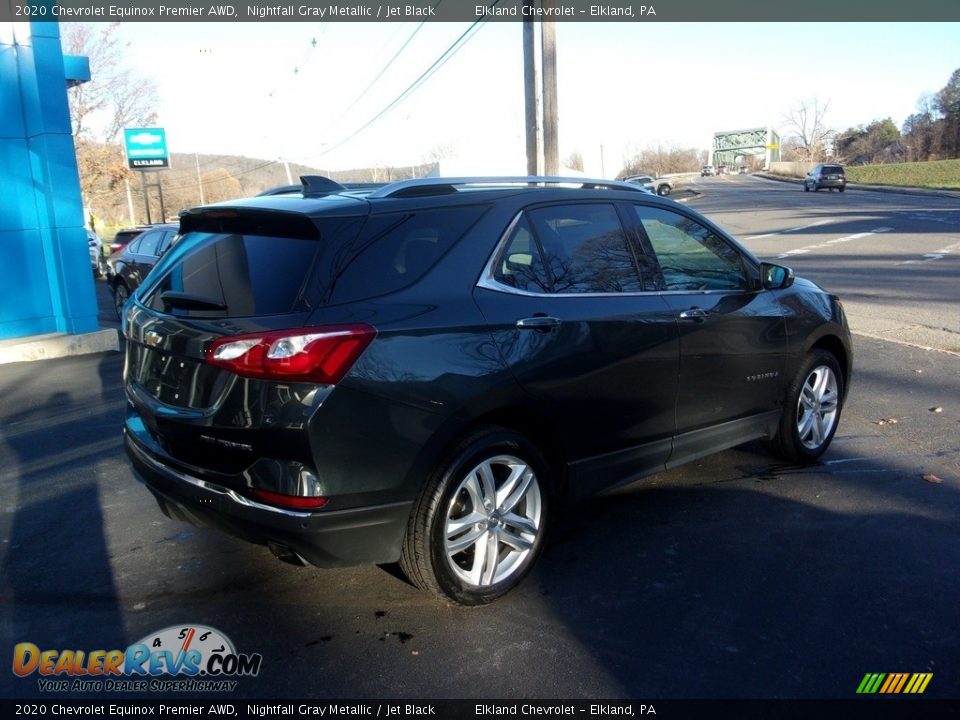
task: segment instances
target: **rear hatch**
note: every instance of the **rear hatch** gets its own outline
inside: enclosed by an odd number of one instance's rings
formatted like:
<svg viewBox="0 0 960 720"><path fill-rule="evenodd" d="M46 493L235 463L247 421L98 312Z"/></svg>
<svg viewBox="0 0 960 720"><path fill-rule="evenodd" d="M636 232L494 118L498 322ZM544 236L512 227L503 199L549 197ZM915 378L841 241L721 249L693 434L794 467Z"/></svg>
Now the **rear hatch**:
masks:
<svg viewBox="0 0 960 720"><path fill-rule="evenodd" d="M316 378L284 376L282 368L251 368L251 360L266 340L289 343L308 323L317 299L313 269L338 234L356 229L358 218L336 218L319 225L303 215L239 211L218 211L184 221L184 238L164 257L128 306L124 324L127 346L125 380L128 397L151 437L170 457L186 465L229 475L238 474L272 447L286 456L306 462L311 460L302 427L316 400ZM261 365L282 365L260 354Z"/></svg>

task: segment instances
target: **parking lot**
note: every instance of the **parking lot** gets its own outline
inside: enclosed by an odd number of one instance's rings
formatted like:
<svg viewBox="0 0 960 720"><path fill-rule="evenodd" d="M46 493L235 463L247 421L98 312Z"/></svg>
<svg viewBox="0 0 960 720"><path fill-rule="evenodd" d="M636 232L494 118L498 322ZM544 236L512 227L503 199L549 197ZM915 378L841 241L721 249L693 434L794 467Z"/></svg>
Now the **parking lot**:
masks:
<svg viewBox="0 0 960 720"><path fill-rule="evenodd" d="M957 251L920 265L902 262L937 254L960 229L960 214L940 199L872 198L859 192L811 194L748 177L703 178L691 205L737 234L755 253L782 261L847 298L855 339L855 376L836 440L821 462L802 467L779 464L761 442L748 444L568 508L534 574L515 592L486 608L447 607L410 586L393 566L322 570L279 564L267 550L165 518L129 470L119 435L123 415L122 353L0 366L0 631L6 648L24 640L49 648L121 648L173 624L203 624L224 631L240 650L264 655L260 674L240 681L236 697L503 698L853 698L865 672L933 673L926 697L958 696L960 564L960 356L951 344L957 328ZM36 681L3 674L3 697L41 697ZM97 282L103 326L117 326L105 283Z"/></svg>

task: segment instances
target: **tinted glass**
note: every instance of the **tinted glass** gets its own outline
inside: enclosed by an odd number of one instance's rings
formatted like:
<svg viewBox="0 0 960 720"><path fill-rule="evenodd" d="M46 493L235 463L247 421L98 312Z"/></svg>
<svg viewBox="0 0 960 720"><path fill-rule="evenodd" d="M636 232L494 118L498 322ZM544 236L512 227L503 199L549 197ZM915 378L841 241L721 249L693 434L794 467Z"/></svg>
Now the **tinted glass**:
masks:
<svg viewBox="0 0 960 720"><path fill-rule="evenodd" d="M527 212L530 224L543 252L551 289L555 293L606 293L639 292L643 290L633 253L628 243L615 208L606 204L578 204L540 208Z"/></svg>
<svg viewBox="0 0 960 720"><path fill-rule="evenodd" d="M184 237L183 251L158 282L153 284L144 302L154 309L178 315L209 317L242 317L288 313L301 306L301 293L319 247L317 240L235 234L191 233ZM226 305L226 310L190 310L166 308L161 296L167 291L197 295L214 302Z"/></svg>
<svg viewBox="0 0 960 720"><path fill-rule="evenodd" d="M824 166L822 170L822 174L843 174L843 168L834 164L829 166Z"/></svg>
<svg viewBox="0 0 960 720"><path fill-rule="evenodd" d="M501 283L524 291L541 293L549 291L549 284L539 247L536 242L527 219L523 216L516 225L495 270L495 279Z"/></svg>
<svg viewBox="0 0 960 720"><path fill-rule="evenodd" d="M132 251L137 254L148 256L157 256L160 243L165 233L161 231L153 231L147 232L138 238Z"/></svg>
<svg viewBox="0 0 960 720"><path fill-rule="evenodd" d="M325 258L321 275L321 302L336 304L370 298L391 293L408 286L420 279L433 265L469 228L485 211L484 207L473 206L438 209L431 209L371 216L367 221L356 240L337 248L330 256Z"/></svg>
<svg viewBox="0 0 960 720"><path fill-rule="evenodd" d="M667 291L704 290L735 290L748 288L741 254L713 232L691 219L679 214L661 209L634 205L639 220L659 261L665 287Z"/></svg>

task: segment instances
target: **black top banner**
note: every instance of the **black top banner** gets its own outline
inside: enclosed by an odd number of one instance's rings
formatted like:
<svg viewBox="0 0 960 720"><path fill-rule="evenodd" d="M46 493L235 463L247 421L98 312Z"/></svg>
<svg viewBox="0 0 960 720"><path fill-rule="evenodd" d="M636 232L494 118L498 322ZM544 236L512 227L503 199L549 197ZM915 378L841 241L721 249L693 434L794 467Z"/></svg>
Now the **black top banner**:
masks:
<svg viewBox="0 0 960 720"><path fill-rule="evenodd" d="M552 20L561 22L851 22L960 21L960 3L955 0L804 0L797 2L767 0L532 0L408 0L404 2L293 0L243 2L206 0L71 0L30 2L26 0L0 0L0 22L46 22L69 21L96 22L134 21L139 22L224 22L303 21L344 22L497 21Z"/></svg>

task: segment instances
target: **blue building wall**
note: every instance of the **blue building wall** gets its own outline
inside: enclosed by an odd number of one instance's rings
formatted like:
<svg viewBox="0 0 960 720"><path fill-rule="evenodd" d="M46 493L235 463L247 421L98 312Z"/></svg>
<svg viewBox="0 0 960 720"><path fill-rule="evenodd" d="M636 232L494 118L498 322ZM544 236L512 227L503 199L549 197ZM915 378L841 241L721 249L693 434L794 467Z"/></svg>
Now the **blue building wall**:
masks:
<svg viewBox="0 0 960 720"><path fill-rule="evenodd" d="M83 210L67 100L67 80L57 23L0 23L0 339L54 332L83 333L97 330L97 308L84 224ZM71 57L71 72L85 64Z"/></svg>

